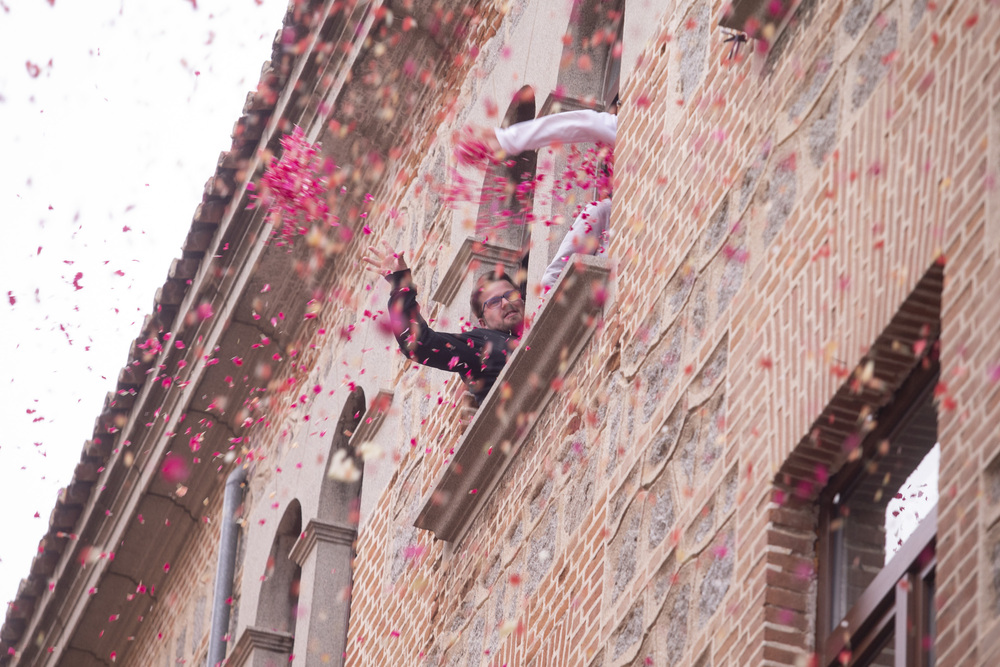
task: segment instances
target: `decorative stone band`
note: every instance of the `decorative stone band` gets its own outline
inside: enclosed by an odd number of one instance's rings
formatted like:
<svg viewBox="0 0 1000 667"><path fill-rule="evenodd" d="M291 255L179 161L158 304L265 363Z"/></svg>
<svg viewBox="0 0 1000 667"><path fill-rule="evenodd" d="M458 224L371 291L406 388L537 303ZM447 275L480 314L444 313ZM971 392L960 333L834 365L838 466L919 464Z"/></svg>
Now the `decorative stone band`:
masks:
<svg viewBox="0 0 1000 667"><path fill-rule="evenodd" d="M280 658L282 662L286 662L293 649L294 635L291 633L254 627L247 627L235 645L232 652L225 663L227 667L255 667L259 665L276 664L275 660Z"/></svg>
<svg viewBox="0 0 1000 667"><path fill-rule="evenodd" d="M298 566L303 566L313 551L318 542L342 545L352 547L357 536L357 530L355 526L311 519L302 534L293 546L289 556Z"/></svg>

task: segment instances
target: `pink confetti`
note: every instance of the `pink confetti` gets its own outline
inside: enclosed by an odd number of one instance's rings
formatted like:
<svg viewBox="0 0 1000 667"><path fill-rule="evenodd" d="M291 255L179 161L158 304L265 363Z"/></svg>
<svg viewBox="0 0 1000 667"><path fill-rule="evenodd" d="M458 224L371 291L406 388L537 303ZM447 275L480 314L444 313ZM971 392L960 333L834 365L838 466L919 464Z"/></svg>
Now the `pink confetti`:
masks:
<svg viewBox="0 0 1000 667"><path fill-rule="evenodd" d="M170 483L180 483L187 479L190 473L188 466L184 461L176 457L170 457L165 460L161 469L161 473L164 479Z"/></svg>
<svg viewBox="0 0 1000 667"><path fill-rule="evenodd" d="M292 133L281 138L283 151L280 158L273 158L266 168L262 179L262 192L250 194L249 209L255 208L258 201L267 208L267 220L275 226L274 235L278 237L277 246L291 245L297 237L307 234L313 223L326 220L330 213L327 198L328 184L327 175L335 169L319 155L319 145L306 142L303 130L297 125ZM252 184L247 189L254 191Z"/></svg>

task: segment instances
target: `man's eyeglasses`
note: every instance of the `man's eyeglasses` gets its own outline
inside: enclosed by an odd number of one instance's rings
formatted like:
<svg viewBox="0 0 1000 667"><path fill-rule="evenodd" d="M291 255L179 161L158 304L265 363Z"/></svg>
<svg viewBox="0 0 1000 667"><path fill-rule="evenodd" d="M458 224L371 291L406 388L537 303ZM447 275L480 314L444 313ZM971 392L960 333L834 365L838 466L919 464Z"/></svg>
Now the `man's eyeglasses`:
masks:
<svg viewBox="0 0 1000 667"><path fill-rule="evenodd" d="M509 303L514 303L520 301L522 297L519 291L515 289L512 289L498 296L493 297L485 301L483 305L485 309L493 309L499 306L502 300L505 300Z"/></svg>

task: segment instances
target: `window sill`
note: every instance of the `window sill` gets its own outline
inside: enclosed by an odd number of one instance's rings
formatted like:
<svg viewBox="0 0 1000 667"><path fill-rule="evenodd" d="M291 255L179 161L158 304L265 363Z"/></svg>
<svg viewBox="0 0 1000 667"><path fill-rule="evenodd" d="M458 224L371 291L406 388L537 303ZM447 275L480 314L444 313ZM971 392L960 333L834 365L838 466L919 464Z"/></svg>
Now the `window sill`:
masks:
<svg viewBox="0 0 1000 667"><path fill-rule="evenodd" d="M433 532L437 539L454 542L459 540L530 433L539 416L555 393L554 382L566 374L598 325L611 266L608 259L577 255L572 258L531 327L499 377L496 384L461 436L447 465L432 485L414 525L418 528ZM506 386L513 389L507 393L501 390Z"/></svg>

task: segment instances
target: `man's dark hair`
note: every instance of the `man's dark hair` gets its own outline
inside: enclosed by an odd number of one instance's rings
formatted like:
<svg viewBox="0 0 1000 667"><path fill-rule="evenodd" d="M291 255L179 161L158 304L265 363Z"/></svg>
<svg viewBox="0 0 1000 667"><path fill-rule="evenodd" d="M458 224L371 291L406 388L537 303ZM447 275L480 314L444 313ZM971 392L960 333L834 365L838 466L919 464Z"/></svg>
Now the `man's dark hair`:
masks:
<svg viewBox="0 0 1000 667"><path fill-rule="evenodd" d="M482 319L484 311L481 295L486 286L492 283L501 281L506 282L513 287L516 287L512 279L507 275L501 271L494 270L480 276L476 281L470 297L470 304L472 311L476 317Z"/></svg>

